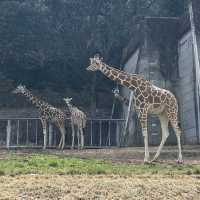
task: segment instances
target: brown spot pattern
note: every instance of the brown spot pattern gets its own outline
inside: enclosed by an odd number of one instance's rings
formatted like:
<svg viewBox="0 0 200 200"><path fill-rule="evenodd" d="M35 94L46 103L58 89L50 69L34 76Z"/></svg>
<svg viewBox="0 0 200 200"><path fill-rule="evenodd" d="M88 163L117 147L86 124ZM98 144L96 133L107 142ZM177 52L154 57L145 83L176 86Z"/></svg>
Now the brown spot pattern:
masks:
<svg viewBox="0 0 200 200"><path fill-rule="evenodd" d="M126 81L123 81L123 85L127 86L128 88L130 85L130 83Z"/></svg>
<svg viewBox="0 0 200 200"><path fill-rule="evenodd" d="M156 96L155 98L154 96L154 103L160 103L160 98Z"/></svg>

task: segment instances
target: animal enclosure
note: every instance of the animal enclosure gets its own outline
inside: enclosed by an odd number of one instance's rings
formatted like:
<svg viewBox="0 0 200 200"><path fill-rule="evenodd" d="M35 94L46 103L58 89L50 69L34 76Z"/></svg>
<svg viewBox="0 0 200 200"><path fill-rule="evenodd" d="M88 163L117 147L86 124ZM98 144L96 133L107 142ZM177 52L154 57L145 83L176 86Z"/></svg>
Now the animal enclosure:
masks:
<svg viewBox="0 0 200 200"><path fill-rule="evenodd" d="M41 123L39 118L12 118L8 119L0 119L0 147L13 148L22 147L39 148L43 147L44 140ZM86 127L84 131L85 143L85 147L96 148L114 146L118 146L120 141L120 131L123 127L124 123L124 119L88 119ZM53 124L48 124L48 130L47 139L48 143L47 148L54 148L58 145L60 137L60 133L58 129ZM66 147L70 147L71 145L72 134L71 129L71 123L70 119L66 119ZM77 142L75 139L75 145Z"/></svg>

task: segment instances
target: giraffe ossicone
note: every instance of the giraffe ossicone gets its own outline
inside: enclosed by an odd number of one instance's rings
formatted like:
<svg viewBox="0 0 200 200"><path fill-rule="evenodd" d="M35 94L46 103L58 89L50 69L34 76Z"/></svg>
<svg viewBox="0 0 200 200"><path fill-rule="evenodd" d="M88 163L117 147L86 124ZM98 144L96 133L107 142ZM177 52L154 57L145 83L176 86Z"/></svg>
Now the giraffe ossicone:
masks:
<svg viewBox="0 0 200 200"><path fill-rule="evenodd" d="M72 144L71 148L73 149L74 148L74 144L75 134L77 135L78 143L78 149L83 148L84 146L84 134L83 129L86 127L87 117L85 113L73 105L72 106L71 100L72 102L72 98L63 98L63 99L67 105L68 108L71 115L71 119L72 135Z"/></svg>
<svg viewBox="0 0 200 200"><path fill-rule="evenodd" d="M178 158L177 162L182 164L183 160L182 159L181 142L180 138L181 134L181 130L178 124L178 104L175 96L169 91L158 87L154 85L149 81L142 76L137 74L131 74L110 66L103 62L103 60L99 55L95 55L94 58L90 58L90 64L87 68L88 71L98 71L102 72L105 76L121 85L126 87L133 91L134 93L133 103L141 125L143 137L144 137L144 141L145 153L144 162L150 162L154 161L158 158L163 147L169 135L168 125L170 121L176 135L179 153L178 151ZM159 117L161 125L162 131L162 138L161 142L153 159L150 161L148 145L147 119L147 118L148 114L155 114Z"/></svg>
<svg viewBox="0 0 200 200"><path fill-rule="evenodd" d="M47 143L47 124L48 122L53 123L59 128L61 135L59 146L60 149L63 149L65 144L65 133L66 135L65 126L65 121L67 117L65 113L59 109L51 105L44 101L40 100L36 97L27 89L25 85L20 84L16 89L11 92L15 94L20 94L24 96L34 105L35 105L39 112L39 117L41 121L43 130L44 138L44 144L43 148L46 149Z"/></svg>

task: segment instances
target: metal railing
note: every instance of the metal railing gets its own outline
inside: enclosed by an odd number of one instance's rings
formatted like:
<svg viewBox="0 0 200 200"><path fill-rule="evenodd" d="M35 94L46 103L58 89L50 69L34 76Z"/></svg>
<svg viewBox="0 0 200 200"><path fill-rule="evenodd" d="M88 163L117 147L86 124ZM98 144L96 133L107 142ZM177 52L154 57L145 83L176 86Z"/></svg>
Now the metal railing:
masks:
<svg viewBox="0 0 200 200"><path fill-rule="evenodd" d="M8 118L6 119L0 119L0 147L3 148L35 148L43 148L44 138L41 123L39 118ZM123 129L125 120L123 119L87 119L86 129L84 129L85 147L94 148L108 147L115 146L120 146L120 140L122 129ZM58 146L60 138L60 133L57 127L53 124L48 124L47 139L48 143L47 148L54 148ZM66 119L66 136L65 147L71 147L71 123L70 119Z"/></svg>

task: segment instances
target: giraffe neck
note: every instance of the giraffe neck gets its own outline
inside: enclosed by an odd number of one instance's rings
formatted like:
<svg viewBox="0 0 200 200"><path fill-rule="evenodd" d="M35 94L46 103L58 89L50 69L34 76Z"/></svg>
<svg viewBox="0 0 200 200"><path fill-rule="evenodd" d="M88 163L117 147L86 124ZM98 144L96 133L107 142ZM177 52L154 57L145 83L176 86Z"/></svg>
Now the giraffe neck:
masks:
<svg viewBox="0 0 200 200"><path fill-rule="evenodd" d="M37 107L40 108L45 105L46 105L46 103L42 101L40 101L37 97L33 96L33 95L27 88L25 92L25 93L22 94L26 97L27 97L30 102Z"/></svg>
<svg viewBox="0 0 200 200"><path fill-rule="evenodd" d="M130 74L125 72L109 66L104 63L102 63L101 67L99 69L105 76L114 81L115 81L121 85L125 86L132 90L135 90L139 85L137 81L139 80L138 76L134 74Z"/></svg>
<svg viewBox="0 0 200 200"><path fill-rule="evenodd" d="M71 114L72 114L73 110L74 110L72 104L71 103L67 103L68 108Z"/></svg>

